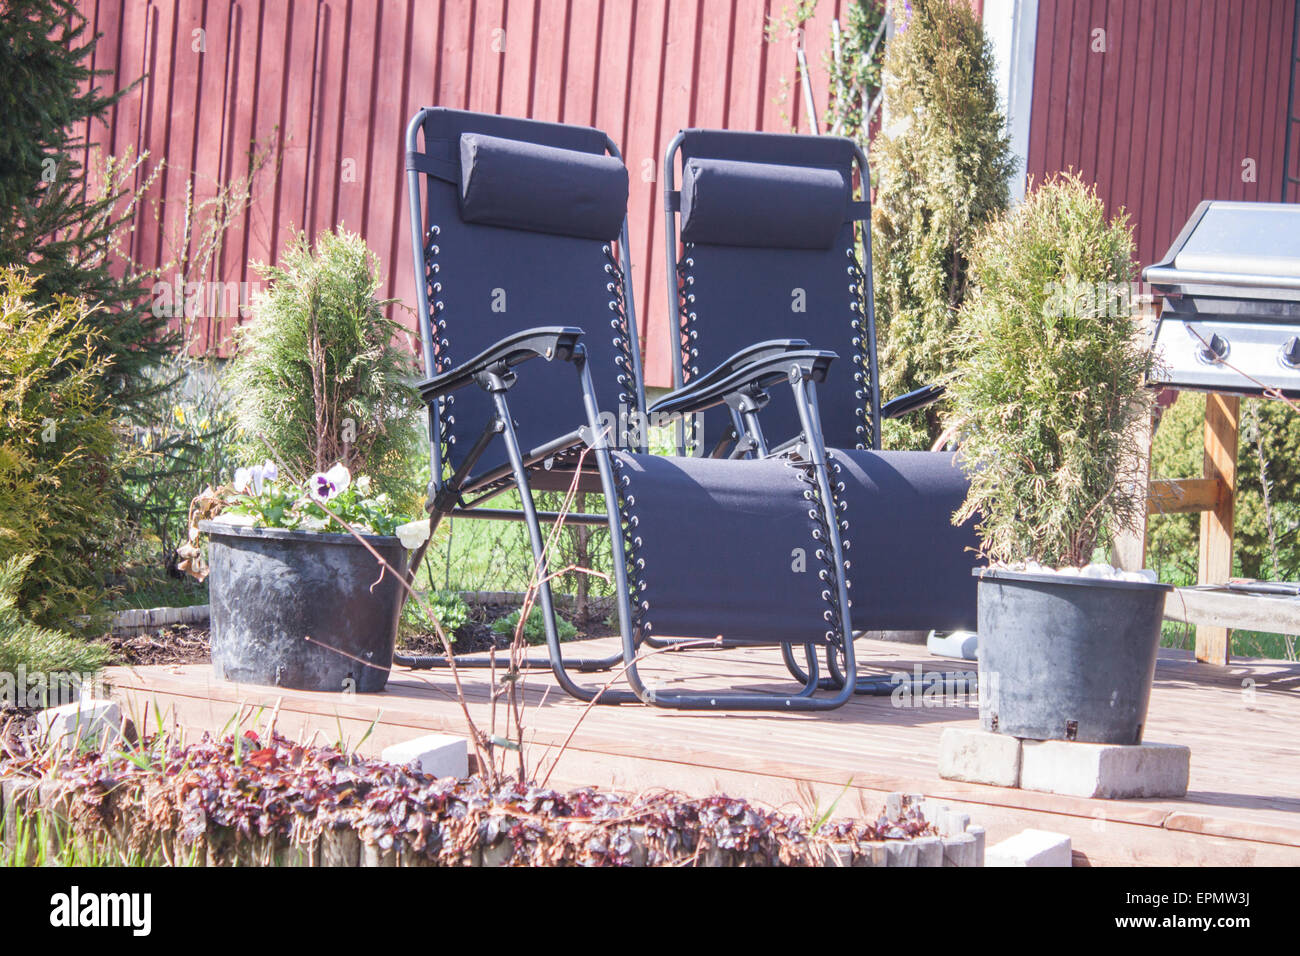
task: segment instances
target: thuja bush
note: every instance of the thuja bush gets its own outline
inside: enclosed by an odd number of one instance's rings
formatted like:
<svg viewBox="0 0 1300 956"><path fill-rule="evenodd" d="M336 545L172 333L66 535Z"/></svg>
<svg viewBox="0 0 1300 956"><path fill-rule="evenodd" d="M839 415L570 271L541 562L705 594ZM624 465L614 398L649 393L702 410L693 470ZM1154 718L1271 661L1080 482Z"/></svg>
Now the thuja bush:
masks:
<svg viewBox="0 0 1300 956"><path fill-rule="evenodd" d="M225 378L240 431L239 453L247 461L277 460L301 478L341 463L353 474L367 474L396 501L409 505L417 491L409 479L417 468L419 399L414 387L415 359L395 344L402 329L383 312L390 303L376 297L381 284L378 259L358 235L342 231L319 233L314 250L303 233L291 242L277 265L258 264L269 288L254 299L253 320L236 334L237 353Z"/></svg>
<svg viewBox="0 0 1300 956"><path fill-rule="evenodd" d="M959 359L950 380L952 402L950 423L962 433L961 455L972 480L969 496L954 521L977 515L984 549L994 559L1078 566L1088 563L1103 532L1131 524L1145 503L1135 469L1139 456L1130 426L1150 409L1150 397L1142 382L1152 359L1136 333L1129 290L1133 275L1131 230L1124 212L1109 220L1095 189L1068 173L1043 183L1012 211L989 224L972 248L973 294L962 310L957 340Z"/></svg>
<svg viewBox="0 0 1300 956"><path fill-rule="evenodd" d="M103 568L115 558L120 531L116 502L121 488L121 474L111 410L104 394L104 379L110 367L90 326L94 312L80 300L61 297L52 305L36 305L32 279L23 271L0 269L0 562L23 554L32 556L22 585L17 588L15 606L41 624L62 624L69 616L95 610L102 600Z"/></svg>
<svg viewBox="0 0 1300 956"><path fill-rule="evenodd" d="M885 121L871 152L872 171L879 180L872 221L876 315L879 334L882 395L887 399L938 380L949 368L956 311L966 297L971 244L979 227L1008 206L1008 178L1015 168L999 103L991 49L980 22L965 0L912 0L910 17L902 5L895 5L896 33L889 43L884 62ZM941 405L884 424L886 445L907 448L927 446L941 433Z"/></svg>

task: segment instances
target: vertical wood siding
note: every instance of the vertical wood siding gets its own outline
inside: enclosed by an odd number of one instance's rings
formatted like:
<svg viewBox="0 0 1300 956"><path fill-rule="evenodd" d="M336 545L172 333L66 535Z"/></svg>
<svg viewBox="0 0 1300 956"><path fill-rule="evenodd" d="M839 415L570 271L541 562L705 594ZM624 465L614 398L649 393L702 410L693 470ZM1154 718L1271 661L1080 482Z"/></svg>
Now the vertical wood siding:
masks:
<svg viewBox="0 0 1300 956"><path fill-rule="evenodd" d="M1295 0L1039 0L1033 105L1027 172L1037 181L1050 172L1072 167L1094 182L1112 211L1123 205L1134 222L1138 261L1143 265L1158 261L1201 199L1280 201ZM1093 52L1094 31L1105 30L1105 52ZM1243 161L1254 160L1254 182L1243 181Z"/></svg>
<svg viewBox="0 0 1300 956"><path fill-rule="evenodd" d="M247 173L252 140L274 146L274 168L265 172L255 205L232 229L213 281L257 282L249 261L273 261L297 228L313 234L340 223L362 235L384 263L387 294L413 306L414 286L404 199L403 144L404 125L416 108L437 105L597 126L618 142L631 173L632 263L649 383L669 384L659 168L667 141L684 125L808 132L791 41L765 42L768 17L781 18L786 0L378 0L81 0L81 8L101 38L95 64L106 90L144 79L115 106L109 123L90 130L91 150L120 155L131 149L168 162L153 194L165 200L160 221L152 205L139 211L130 243L131 255L147 266L167 261L183 228L183 198L190 187L198 200L212 196L218 184ZM850 0L822 0L806 32L809 63L818 65L829 50L830 19L842 15ZM238 315L201 322L198 346L225 353ZM826 106L825 70L814 68L816 108Z"/></svg>

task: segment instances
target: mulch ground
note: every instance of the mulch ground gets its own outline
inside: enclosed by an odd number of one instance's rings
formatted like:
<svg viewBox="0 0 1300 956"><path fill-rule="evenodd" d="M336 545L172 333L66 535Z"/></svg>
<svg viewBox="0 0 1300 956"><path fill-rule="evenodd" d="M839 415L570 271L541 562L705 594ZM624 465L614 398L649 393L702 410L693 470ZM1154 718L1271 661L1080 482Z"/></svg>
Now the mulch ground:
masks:
<svg viewBox="0 0 1300 956"><path fill-rule="evenodd" d="M209 628L206 624L176 625L128 635L104 634L97 641L110 649L113 665L142 666L205 663L210 660ZM511 635L498 635L491 630L491 623L515 610L511 605L477 605L471 607L470 619L458 632L454 646L455 654L466 654L486 651L494 647L499 650L509 648ZM405 635L399 641L399 651L407 654L442 656L442 646L435 635ZM618 634L601 617L585 621L568 618L578 629L577 641Z"/></svg>
<svg viewBox="0 0 1300 956"><path fill-rule="evenodd" d="M129 635L105 634L97 641L111 650L113 664L132 666L201 663L210 660L209 632L206 624L193 625L174 625Z"/></svg>

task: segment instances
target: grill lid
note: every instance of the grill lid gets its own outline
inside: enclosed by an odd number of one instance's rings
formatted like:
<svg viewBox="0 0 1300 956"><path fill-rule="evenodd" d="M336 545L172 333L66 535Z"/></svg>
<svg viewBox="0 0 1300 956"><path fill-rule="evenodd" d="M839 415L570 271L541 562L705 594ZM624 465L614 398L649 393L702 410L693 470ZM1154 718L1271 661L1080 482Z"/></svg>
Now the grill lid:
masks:
<svg viewBox="0 0 1300 956"><path fill-rule="evenodd" d="M1257 396L1273 388L1292 398L1300 398L1300 205L1217 201L1202 201L1161 262L1146 268L1142 275L1164 298L1153 344L1158 361L1149 385Z"/></svg>

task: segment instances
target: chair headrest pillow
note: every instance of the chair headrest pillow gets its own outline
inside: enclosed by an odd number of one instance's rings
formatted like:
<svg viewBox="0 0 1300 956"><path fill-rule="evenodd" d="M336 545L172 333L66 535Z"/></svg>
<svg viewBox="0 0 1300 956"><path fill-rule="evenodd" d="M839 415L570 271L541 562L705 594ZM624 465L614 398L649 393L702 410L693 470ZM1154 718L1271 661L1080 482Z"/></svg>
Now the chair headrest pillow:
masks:
<svg viewBox="0 0 1300 956"><path fill-rule="evenodd" d="M622 162L611 156L558 148L477 133L462 133L460 139L461 182L459 191L461 216L466 222L610 241L618 236L624 219L628 194L628 174Z"/></svg>
<svg viewBox="0 0 1300 956"><path fill-rule="evenodd" d="M684 165L681 195L681 237L686 241L718 245L822 249L831 247L849 215L850 187L842 172L831 169L692 157Z"/></svg>

